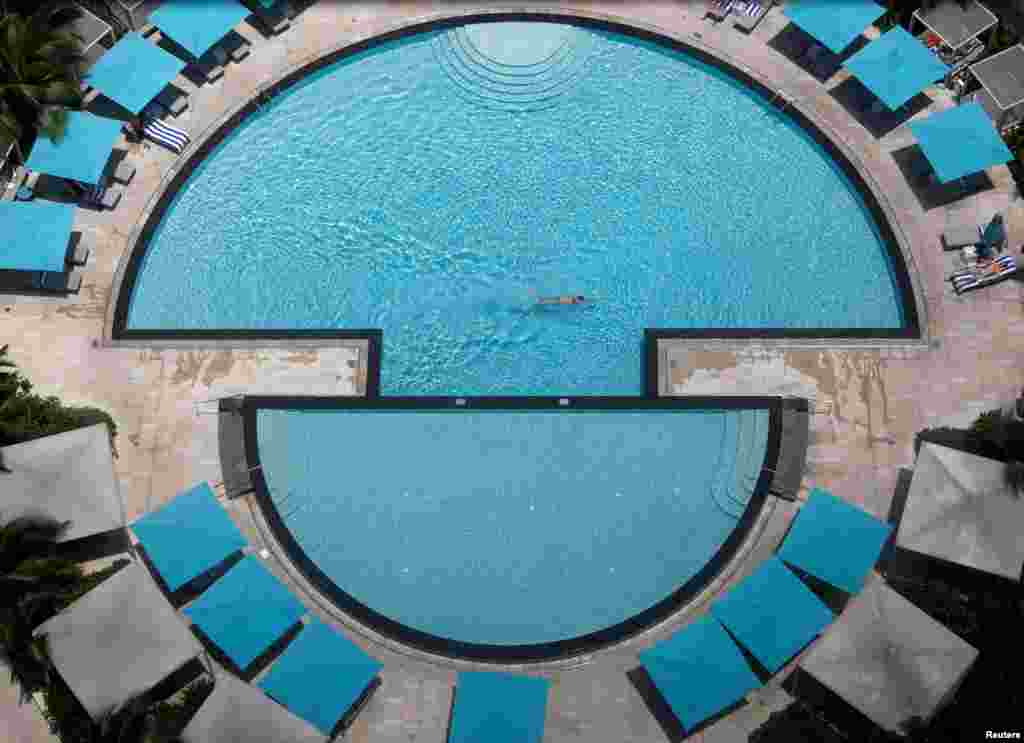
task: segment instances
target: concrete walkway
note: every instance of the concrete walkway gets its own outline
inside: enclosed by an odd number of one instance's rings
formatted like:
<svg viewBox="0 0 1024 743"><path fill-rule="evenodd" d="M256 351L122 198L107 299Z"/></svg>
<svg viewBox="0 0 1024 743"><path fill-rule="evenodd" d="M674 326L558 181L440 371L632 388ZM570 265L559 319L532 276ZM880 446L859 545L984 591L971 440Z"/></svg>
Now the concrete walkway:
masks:
<svg viewBox="0 0 1024 743"><path fill-rule="evenodd" d="M951 206L924 211L905 183L890 153L914 141L906 125L877 140L850 116L829 92L843 81L842 72L823 85L766 45L787 23L776 8L751 36L702 20L704 3L571 3L560 6L652 26L726 57L756 72L841 137L885 193L906 238L926 302L931 346L875 348L780 344L670 343L662 347L667 394L792 393L812 397L831 414L814 417L806 486L822 485L884 517L899 467L911 465L913 433L929 425L964 425L980 412L1012 399L1024 383L1024 287L1013 280L957 299L944 279L953 267L937 243L946 223L982 222L1020 199L1004 167L988 172L996 188ZM78 212L76 226L95 236L94 255L86 266L81 294L67 299L0 297L0 338L40 392L109 409L119 426L117 467L129 521L160 504L199 479L220 480L214 406L203 401L237 393L354 395L361 390L357 347L240 348L187 346L156 348L110 347L102 341L116 274L131 235L176 159L156 146L122 144L139 171L114 212ZM320 3L305 11L285 34L267 40L246 25L240 27L253 45L249 59L229 66L221 82L200 87L181 82L191 93L191 107L174 122L196 137L281 71L345 42L372 36L407 19L460 11L460 3ZM620 672L630 660L612 656L557 678L550 705L546 741L664 741L664 736ZM385 675L385 684L350 733L354 741L442 741L452 671L411 666L406 674L397 658ZM738 741L767 714L767 706L752 705L691 740ZM919 116L953 104L943 90L927 91L936 102ZM1024 231L1010 234L1015 252L1024 241ZM5 702L0 713L5 721L12 710Z"/></svg>

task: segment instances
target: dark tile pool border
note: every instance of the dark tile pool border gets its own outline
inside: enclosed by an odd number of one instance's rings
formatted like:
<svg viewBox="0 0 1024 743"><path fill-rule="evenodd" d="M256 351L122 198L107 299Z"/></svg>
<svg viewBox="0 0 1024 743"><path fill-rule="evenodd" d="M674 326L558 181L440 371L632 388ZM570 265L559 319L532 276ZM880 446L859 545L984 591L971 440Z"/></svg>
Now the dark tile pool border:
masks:
<svg viewBox="0 0 1024 743"><path fill-rule="evenodd" d="M178 191L209 153L267 101L318 70L383 43L426 32L451 28L471 23L519 21L545 21L563 23L620 34L651 42L686 54L735 78L787 115L826 151L855 187L878 228L893 269L902 312L903 328L661 328L647 331L659 339L795 339L921 340L922 329L910 274L895 233L875 195L845 154L804 114L777 97L776 93L742 70L712 54L674 38L621 21L550 11L520 11L461 15L412 23L356 42L321 57L279 79L224 121L189 157L159 197L132 247L117 294L111 329L111 341L225 340L364 339L371 333L381 331L320 329L296 331L250 330L182 330L128 329L127 318L136 281L151 239Z"/></svg>
<svg viewBox="0 0 1024 743"><path fill-rule="evenodd" d="M590 653L626 640L657 625L683 608L721 573L741 547L766 502L781 443L782 408L788 403L783 398L746 396L656 398L640 397L340 397L246 396L241 407L247 462L253 469L254 501L277 544L306 581L341 611L381 636L415 649L455 659L497 664L551 661ZM686 584L654 606L618 624L583 636L542 644L498 645L462 642L424 633L381 615L338 587L305 553L291 533L271 499L260 464L257 425L258 411L266 409L283 410L365 410L448 411L456 414L469 410L547 410L556 411L589 410L625 411L630 410L767 410L770 416L765 460L747 507L718 552Z"/></svg>

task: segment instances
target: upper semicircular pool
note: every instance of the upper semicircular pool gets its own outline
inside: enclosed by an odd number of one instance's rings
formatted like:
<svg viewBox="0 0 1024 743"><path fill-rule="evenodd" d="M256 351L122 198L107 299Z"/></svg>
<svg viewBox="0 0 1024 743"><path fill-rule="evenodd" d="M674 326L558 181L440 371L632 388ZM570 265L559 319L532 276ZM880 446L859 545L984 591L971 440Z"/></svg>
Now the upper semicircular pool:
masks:
<svg viewBox="0 0 1024 743"><path fill-rule="evenodd" d="M909 328L894 258L859 191L833 159L804 129L734 77L670 45L580 25L541 22L477 23L417 33L352 53L293 84L226 136L152 218L160 220L124 285L125 330L380 328L383 336L382 393L399 395L476 394L640 394L644 328L743 329L759 332L898 334ZM596 301L575 307L537 307L538 295L582 294Z"/></svg>

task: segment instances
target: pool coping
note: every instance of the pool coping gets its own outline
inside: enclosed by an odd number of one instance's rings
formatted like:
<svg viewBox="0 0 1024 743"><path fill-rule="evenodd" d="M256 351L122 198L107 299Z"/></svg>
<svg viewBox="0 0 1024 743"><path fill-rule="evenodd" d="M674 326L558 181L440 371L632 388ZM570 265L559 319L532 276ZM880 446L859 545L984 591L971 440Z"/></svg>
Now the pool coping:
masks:
<svg viewBox="0 0 1024 743"><path fill-rule="evenodd" d="M417 16L386 25L293 62L255 86L250 98L238 100L192 139L191 144L162 178L134 224L127 240L127 249L119 260L105 314L101 342L104 346L145 348L202 347L318 347L361 344L372 331L319 329L299 331L249 330L130 330L126 328L130 299L151 236L182 185L209 153L265 102L310 74L348 56L393 39L476 21L545 20L595 27L666 45L732 76L772 104L777 102L809 136L821 145L858 191L879 230L892 264L906 327L897 329L775 329L767 328L687 329L659 328L646 330L660 340L728 340L744 345L766 341L793 345L828 345L834 342L856 347L927 346L930 340L927 304L918 269L904 231L890 202L862 159L843 138L796 95L787 92L721 49L710 47L696 31L687 40L658 26L619 16L576 9L503 7L474 9Z"/></svg>
<svg viewBox="0 0 1024 743"><path fill-rule="evenodd" d="M273 555L275 564L289 575L293 588L332 619L375 644L391 651L434 664L549 672L590 661L594 655L633 649L666 623L676 624L700 611L745 562L775 510L774 498L768 495L781 450L783 410L801 407L778 396L703 396L655 398L637 396L607 397L388 397L246 396L243 401L222 407L222 413L238 413L243 421L239 432L244 439L245 462L251 473L252 493L244 496L264 548ZM533 645L507 646L457 642L427 634L381 616L337 587L302 550L276 509L260 467L257 418L260 409L377 410L426 410L458 412L485 410L547 410L556 413L568 410L768 410L769 421L764 462L744 513L714 556L688 581L656 605L613 626L577 638Z"/></svg>

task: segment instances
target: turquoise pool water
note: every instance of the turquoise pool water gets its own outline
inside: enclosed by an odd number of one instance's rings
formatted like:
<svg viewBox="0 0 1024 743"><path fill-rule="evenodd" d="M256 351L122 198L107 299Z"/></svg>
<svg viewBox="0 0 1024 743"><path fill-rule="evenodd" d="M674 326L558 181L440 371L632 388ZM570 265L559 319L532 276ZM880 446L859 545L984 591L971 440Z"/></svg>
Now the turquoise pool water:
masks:
<svg viewBox="0 0 1024 743"><path fill-rule="evenodd" d="M320 71L278 97L226 139L187 181L156 231L138 273L127 317L127 329L205 329L382 328L384 394L640 394L643 328L901 328L903 321L890 258L859 195L827 155L802 130L722 72L654 43L568 25L523 23L476 25L426 33L376 46ZM537 295L583 294L597 299L585 307L536 307Z"/></svg>
<svg viewBox="0 0 1024 743"><path fill-rule="evenodd" d="M667 598L709 562L735 526L766 457L768 414L765 410L711 411L504 411L260 410L257 419L259 456L273 503L306 555L343 591L388 619L439 637L469 643L520 645L562 641L614 626Z"/></svg>

